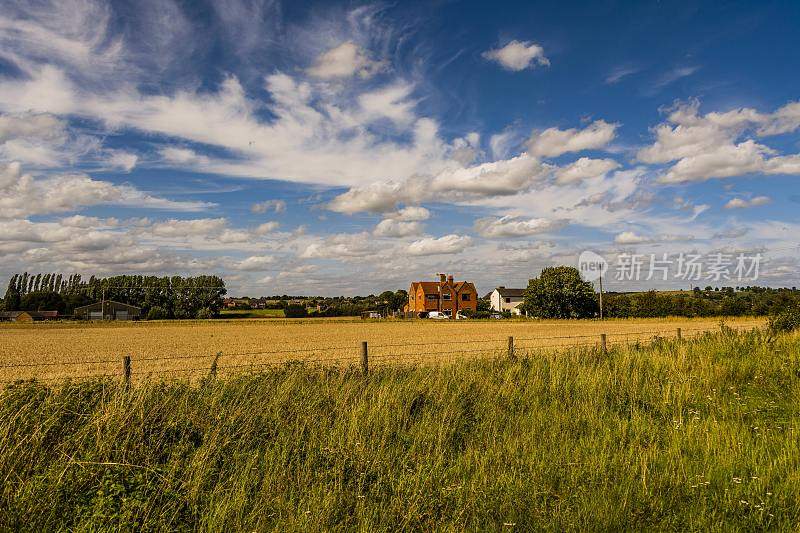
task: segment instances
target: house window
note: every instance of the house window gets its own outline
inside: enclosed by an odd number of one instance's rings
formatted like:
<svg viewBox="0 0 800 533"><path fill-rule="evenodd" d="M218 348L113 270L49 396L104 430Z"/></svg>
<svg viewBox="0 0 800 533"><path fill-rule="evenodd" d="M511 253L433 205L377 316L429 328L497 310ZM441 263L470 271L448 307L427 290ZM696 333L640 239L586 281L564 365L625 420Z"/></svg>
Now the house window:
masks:
<svg viewBox="0 0 800 533"><path fill-rule="evenodd" d="M443 293L442 296L442 300L446 300L447 301L451 300L451 294L449 293Z"/></svg>
<svg viewBox="0 0 800 533"><path fill-rule="evenodd" d="M470 301L470 294L465 293L463 294L462 295L462 301Z"/></svg>
<svg viewBox="0 0 800 533"><path fill-rule="evenodd" d="M426 295L427 300L438 300L437 295L433 294L430 294Z"/></svg>
<svg viewBox="0 0 800 533"><path fill-rule="evenodd" d="M511 303L511 299L510 297L506 297L505 299L505 303Z"/></svg>

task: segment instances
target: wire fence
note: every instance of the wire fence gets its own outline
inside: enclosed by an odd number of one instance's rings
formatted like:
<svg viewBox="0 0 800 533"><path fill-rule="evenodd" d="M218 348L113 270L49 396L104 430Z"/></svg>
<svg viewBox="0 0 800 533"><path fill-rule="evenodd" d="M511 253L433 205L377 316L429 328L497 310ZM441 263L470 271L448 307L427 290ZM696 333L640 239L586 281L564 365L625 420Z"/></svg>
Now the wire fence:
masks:
<svg viewBox="0 0 800 533"><path fill-rule="evenodd" d="M128 384L133 380L168 379L193 379L261 372L276 368L297 365L307 365L323 367L354 367L367 374L371 368L387 365L440 363L469 358L504 357L513 359L577 349L592 349L604 353L615 347L655 342L661 339L688 340L713 332L720 332L719 328L680 328L670 329L573 335L537 336L467 339L445 339L429 342L386 343L362 341L358 344L232 352L218 352L214 354L180 354L138 357L127 355L78 361L13 363L0 361L0 383L5 385L21 381L59 382L108 378L117 378ZM724 327L736 331L750 330L753 326Z"/></svg>

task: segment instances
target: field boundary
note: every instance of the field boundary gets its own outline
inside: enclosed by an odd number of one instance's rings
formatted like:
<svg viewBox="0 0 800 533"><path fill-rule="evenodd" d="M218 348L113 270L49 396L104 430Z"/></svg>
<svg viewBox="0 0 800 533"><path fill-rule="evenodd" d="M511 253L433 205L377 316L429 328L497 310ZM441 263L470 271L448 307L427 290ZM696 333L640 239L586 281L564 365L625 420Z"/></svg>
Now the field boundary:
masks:
<svg viewBox="0 0 800 533"><path fill-rule="evenodd" d="M221 352L205 355L172 355L135 357L128 353L115 358L109 357L80 361L4 364L0 361L0 370L28 369L60 367L74 369L74 374L55 377L30 376L26 378L2 379L0 383L5 385L32 380L44 382L118 378L128 385L133 379L187 379L258 372L287 365L314 365L326 367L356 367L368 374L370 367L391 364L421 364L448 361L468 357L493 356L514 359L544 352L555 352L574 349L596 349L603 353L616 346L652 342L662 339L687 340L709 333L725 330L741 332L755 329L747 326L733 327L724 325L717 328L692 328L658 329L625 333L520 337L512 336L488 339L469 339L414 343L372 343L363 340L356 345L334 345L311 348L264 350L240 352ZM139 370L139 363L159 361L181 362L192 360L198 363L189 367L149 370ZM243 363L229 360L248 356L250 361ZM263 361L264 356L282 356L279 360ZM318 357L320 351L334 356ZM483 345L479 348L459 346Z"/></svg>

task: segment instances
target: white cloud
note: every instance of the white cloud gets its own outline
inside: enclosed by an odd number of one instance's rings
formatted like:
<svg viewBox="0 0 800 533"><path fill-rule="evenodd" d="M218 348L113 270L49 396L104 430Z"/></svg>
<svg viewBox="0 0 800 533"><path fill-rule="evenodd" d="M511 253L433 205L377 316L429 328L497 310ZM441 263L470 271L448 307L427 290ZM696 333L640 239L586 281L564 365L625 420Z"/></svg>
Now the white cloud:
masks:
<svg viewBox="0 0 800 533"><path fill-rule="evenodd" d="M286 208L286 202L282 200L277 199L273 199L253 204L251 207L251 212L257 214L261 214L265 213L269 211L273 211L276 213L281 213L285 212Z"/></svg>
<svg viewBox="0 0 800 533"><path fill-rule="evenodd" d="M725 178L750 173L794 173L800 171L800 164L795 169L794 160L777 158L770 162L763 156L773 154L774 151L749 139L737 145L722 145L699 155L681 158L658 180L663 183L678 183L694 181L703 181L714 178Z"/></svg>
<svg viewBox="0 0 800 533"><path fill-rule="evenodd" d="M160 148L159 152L164 161L174 165L194 167L195 166L204 166L210 164L210 159L207 157L197 153L191 149L170 146Z"/></svg>
<svg viewBox="0 0 800 533"><path fill-rule="evenodd" d="M528 41L520 41L514 40L500 48L487 51L482 54L484 58L494 61L498 63L505 68L512 71L520 71L535 65L544 66L549 66L550 62L544 54L544 49L538 44Z"/></svg>
<svg viewBox="0 0 800 533"><path fill-rule="evenodd" d="M138 156L134 154L121 150L108 150L104 161L105 165L111 169L117 170L121 170L125 172L131 172L138 162Z"/></svg>
<svg viewBox="0 0 800 533"><path fill-rule="evenodd" d="M420 206L409 206L401 209L390 217L402 221L412 222L428 220L431 214L429 210Z"/></svg>
<svg viewBox="0 0 800 533"><path fill-rule="evenodd" d="M650 242L649 239L631 231L625 231L615 236L614 242L617 244L627 245L634 244L640 244Z"/></svg>
<svg viewBox="0 0 800 533"><path fill-rule="evenodd" d="M253 271L251 272L269 270L276 262L274 257L270 256L251 256L234 264L233 267L235 270L246 271Z"/></svg>
<svg viewBox="0 0 800 533"><path fill-rule="evenodd" d="M756 196L750 199L740 198L733 198L726 203L724 207L727 209L748 208L766 205L772 201L768 196Z"/></svg>
<svg viewBox="0 0 800 533"><path fill-rule="evenodd" d="M279 223L274 221L270 221L259 225L253 232L257 235L265 235L274 232L279 227Z"/></svg>
<svg viewBox="0 0 800 533"><path fill-rule="evenodd" d="M355 234L337 234L320 238L306 246L304 250L297 256L304 259L340 259L369 256L374 254L376 250L376 245L369 233L364 232Z"/></svg>
<svg viewBox="0 0 800 533"><path fill-rule="evenodd" d="M568 165L557 170L555 174L557 183L562 184L574 183L593 178L603 177L609 172L616 169L620 166L616 161L609 159L593 159L585 157L581 157L576 161Z"/></svg>
<svg viewBox="0 0 800 533"><path fill-rule="evenodd" d="M372 60L362 48L351 41L347 41L319 55L312 66L307 70L309 74L317 78L328 80L333 79L350 77L356 74L364 79L370 77L385 67L383 62Z"/></svg>
<svg viewBox="0 0 800 533"><path fill-rule="evenodd" d="M482 218L475 221L475 229L482 237L491 238L522 237L554 231L559 229L565 225L564 221L541 218L530 218L506 216L498 218L492 217Z"/></svg>
<svg viewBox="0 0 800 533"><path fill-rule="evenodd" d="M182 211L198 211L209 207L213 204L201 202L177 202L150 195L128 185L115 185L108 182L95 180L84 174L67 174L38 179L29 174L23 174L21 164L14 162L0 168L0 218L13 218L39 214L58 213L78 210L86 206L101 205L113 205Z"/></svg>
<svg viewBox="0 0 800 533"><path fill-rule="evenodd" d="M615 236L614 240L615 244L625 245L648 244L663 242L671 242L690 241L694 239L694 236L690 235L664 234L653 236L643 236L632 231L625 231Z"/></svg>
<svg viewBox="0 0 800 533"><path fill-rule="evenodd" d="M358 99L361 109L360 121L369 122L382 118L386 118L398 124L403 125L411 124L415 118L413 111L416 102L409 100L413 87L404 83L400 83L361 94Z"/></svg>
<svg viewBox="0 0 800 533"><path fill-rule="evenodd" d="M224 218L203 218L185 220L171 219L155 223L149 228L149 232L156 236L165 237L209 236L213 234L217 234L226 228L228 221Z"/></svg>
<svg viewBox="0 0 800 533"><path fill-rule="evenodd" d="M602 120L597 120L585 128L580 130L574 128L563 130L556 128L549 128L543 131L534 133L528 142L529 152L535 157L556 157L565 153L603 148L615 138L617 124L609 123Z"/></svg>
<svg viewBox="0 0 800 533"><path fill-rule="evenodd" d="M463 236L452 234L438 238L429 237L417 240L407 246L406 253L413 256L422 256L446 254L456 254L462 252L472 243L472 239L468 236Z"/></svg>
<svg viewBox="0 0 800 533"><path fill-rule="evenodd" d="M423 226L420 222L412 221L405 221L389 218L383 220L377 224L373 231L374 236L385 237L400 238L419 235L423 232Z"/></svg>
<svg viewBox="0 0 800 533"><path fill-rule="evenodd" d="M376 183L361 187L354 187L333 199L327 206L329 210L351 214L364 211L381 212L392 211L400 203L417 203L428 200L454 203L496 196L515 195L531 188L535 183L543 181L551 174L553 168L526 154L509 159L484 163L469 167L453 166L430 178L418 175L399 183L394 182Z"/></svg>

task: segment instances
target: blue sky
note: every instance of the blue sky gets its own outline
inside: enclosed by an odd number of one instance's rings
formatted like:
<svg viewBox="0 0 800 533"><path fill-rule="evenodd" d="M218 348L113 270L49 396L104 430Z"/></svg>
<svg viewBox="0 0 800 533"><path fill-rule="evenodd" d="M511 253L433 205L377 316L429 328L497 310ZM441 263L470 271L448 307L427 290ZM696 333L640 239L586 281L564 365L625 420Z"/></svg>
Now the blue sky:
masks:
<svg viewBox="0 0 800 533"><path fill-rule="evenodd" d="M92 273L220 273L235 294L362 294L403 287L444 271L476 282L482 293L497 285L523 285L545 265L575 264L581 251L594 250L615 266L624 255L763 255L757 285L797 285L800 188L799 4L795 2L506 2L489 7L483 2L319 3L228 0L214 2L46 0L0 3L0 284L20 270ZM692 285L756 284L712 279L616 280L612 269L607 280L610 289L688 288Z"/></svg>

